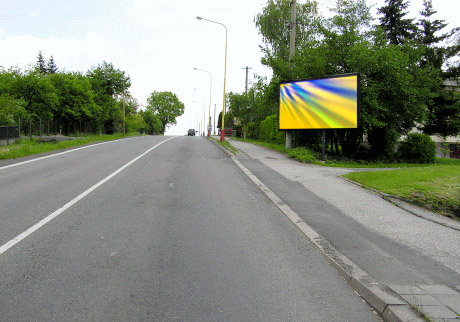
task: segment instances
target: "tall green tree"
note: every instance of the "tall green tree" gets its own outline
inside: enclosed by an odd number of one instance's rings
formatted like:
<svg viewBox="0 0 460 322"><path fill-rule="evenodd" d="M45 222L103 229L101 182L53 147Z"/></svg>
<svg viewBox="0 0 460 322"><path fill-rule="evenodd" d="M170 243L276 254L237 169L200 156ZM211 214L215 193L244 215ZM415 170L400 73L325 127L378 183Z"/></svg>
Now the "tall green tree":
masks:
<svg viewBox="0 0 460 322"><path fill-rule="evenodd" d="M56 90L59 100L59 104L55 114L55 120L59 122L66 130L68 123L83 122L87 122L92 119L97 108L93 99L93 95L89 79L79 74L63 73L56 73L48 76Z"/></svg>
<svg viewBox="0 0 460 322"><path fill-rule="evenodd" d="M147 133L151 135L163 133L164 131L164 126L158 115L155 115L153 111L148 109L144 110L146 111L140 111L140 115L141 115L145 124L145 128L144 128Z"/></svg>
<svg viewBox="0 0 460 322"><path fill-rule="evenodd" d="M447 89L445 82L452 76L451 72L444 70L450 59L458 55L460 51L460 47L456 44L447 46L446 43L450 43L458 28L453 29L449 32L442 32L448 24L443 20L434 19L436 12L433 7L432 0L424 0L423 5L423 9L420 13L422 17L418 23L419 28L417 38L424 52L422 59L420 64L422 68L431 69L436 75L437 82L434 82L432 90L434 97L428 103L428 118L423 127L424 132L428 134L437 134L442 136L455 135L460 134L460 108L459 95L454 91Z"/></svg>
<svg viewBox="0 0 460 322"><path fill-rule="evenodd" d="M262 48L264 55L262 63L271 67L276 77L287 79L291 77L289 70L289 54L290 32L292 23L291 20L291 0L268 0L261 13L255 16L254 21L265 44ZM308 0L304 3L297 2L296 7L296 22L295 20L296 37L295 42L297 48L305 43L313 40L318 33L320 22L317 9L318 3L314 0Z"/></svg>
<svg viewBox="0 0 460 322"><path fill-rule="evenodd" d="M46 69L46 73L49 74L53 74L57 73L59 69L58 68L54 60L54 58L55 57L51 56L47 63Z"/></svg>
<svg viewBox="0 0 460 322"><path fill-rule="evenodd" d="M274 75L268 87L263 91L271 104L277 105L278 83L290 75L295 79L317 78L330 75L357 72L361 73L361 107L359 128L327 132L334 142L340 142L341 150L344 155L353 157L357 152L365 133L368 137L373 148L371 152L376 157L381 156L390 157L394 151L394 147L400 135L406 133L417 124L425 121L427 101L433 97L430 88L434 76L429 69L420 69L419 63L424 51L412 43L390 44L384 29L373 29L371 25L372 17L365 0L337 0L333 10L334 16L328 19L322 19L319 28L319 34L297 45L290 73L285 72L289 69L287 64L273 56L266 56ZM319 137L317 131L299 131L296 136L302 142L315 143Z"/></svg>
<svg viewBox="0 0 460 322"><path fill-rule="evenodd" d="M53 119L53 117L58 108L59 100L56 90L51 81L46 75L35 70L31 70L17 76L13 88L16 97L21 98L25 103L25 107L28 115L34 119L39 119L48 120Z"/></svg>
<svg viewBox="0 0 460 322"><path fill-rule="evenodd" d="M10 70L6 71L0 68L0 125L12 125L17 124L18 118L26 119L27 117L24 100L17 96L14 89L14 85L16 81L17 77L20 77L20 72L15 70Z"/></svg>
<svg viewBox="0 0 460 322"><path fill-rule="evenodd" d="M167 91L160 92L154 91L147 99L147 105L146 110L151 111L154 115L158 116L161 121L163 126L162 131L164 134L165 128L168 124L175 124L176 118L184 113L184 105L174 93Z"/></svg>
<svg viewBox="0 0 460 322"><path fill-rule="evenodd" d="M414 38L416 29L416 26L413 19L404 18L407 14L409 2L402 0L386 0L386 5L378 9L378 13L383 15L380 19L380 25L391 44L399 45L403 44L406 40Z"/></svg>
<svg viewBox="0 0 460 322"><path fill-rule="evenodd" d="M46 63L41 50L40 50L37 56L37 60L35 68L37 72L44 74L47 72Z"/></svg>
<svg viewBox="0 0 460 322"><path fill-rule="evenodd" d="M117 98L127 91L131 85L131 81L129 76L124 74L125 72L115 68L112 63L104 62L96 67L87 72L86 76L89 78L91 84L95 103L99 106L94 116L97 122L100 131L103 126L107 133L113 133L119 128L122 121L122 113L120 110L120 106L117 102Z"/></svg>

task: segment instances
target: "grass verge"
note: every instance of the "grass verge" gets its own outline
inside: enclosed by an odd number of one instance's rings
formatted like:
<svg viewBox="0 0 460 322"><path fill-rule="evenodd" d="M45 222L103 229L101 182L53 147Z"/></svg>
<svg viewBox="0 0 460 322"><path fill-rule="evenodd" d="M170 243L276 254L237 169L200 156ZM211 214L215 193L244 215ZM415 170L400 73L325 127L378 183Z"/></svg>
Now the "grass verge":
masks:
<svg viewBox="0 0 460 322"><path fill-rule="evenodd" d="M460 219L460 162L455 165L436 165L421 167L407 168L388 171L380 171L358 172L350 173L343 176L361 184L365 187L372 188L385 193L398 197L436 212L456 219Z"/></svg>
<svg viewBox="0 0 460 322"><path fill-rule="evenodd" d="M324 163L317 161L320 155L305 148L287 149L282 145L238 138L240 140L275 150L299 161L332 167L353 168L398 168L393 170L377 171L355 172L343 176L361 184L365 187L374 189L395 196L443 215L460 220L460 160L441 158L436 158L435 164L391 163L358 161L340 160L329 160Z"/></svg>
<svg viewBox="0 0 460 322"><path fill-rule="evenodd" d="M221 141L212 137L209 138L214 141L233 154L236 155L238 151L238 149L237 149L230 144L227 140Z"/></svg>
<svg viewBox="0 0 460 322"><path fill-rule="evenodd" d="M23 138L10 145L0 147L0 160L13 159L21 157L43 153L75 147L88 144L119 139L128 137L128 135L118 134L112 135L89 135L73 140L68 140L55 143L47 143L39 142L35 139Z"/></svg>

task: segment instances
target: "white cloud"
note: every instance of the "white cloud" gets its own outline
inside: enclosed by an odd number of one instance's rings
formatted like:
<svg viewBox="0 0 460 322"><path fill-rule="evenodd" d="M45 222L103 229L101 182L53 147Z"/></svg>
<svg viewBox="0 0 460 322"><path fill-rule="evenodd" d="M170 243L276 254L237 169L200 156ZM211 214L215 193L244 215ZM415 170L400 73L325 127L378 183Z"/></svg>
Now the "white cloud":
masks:
<svg viewBox="0 0 460 322"><path fill-rule="evenodd" d="M86 34L85 39L57 38L49 38L45 39L26 35L18 36L4 37L0 38L0 48L5 49L0 52L0 62L10 62L10 66L3 66L6 68L14 66L18 66L22 68L35 64L38 52L41 50L45 59L48 59L52 54L58 67L63 68L69 71L77 71L86 72L92 65L97 64L99 59L109 56L113 49L105 37L93 32Z"/></svg>

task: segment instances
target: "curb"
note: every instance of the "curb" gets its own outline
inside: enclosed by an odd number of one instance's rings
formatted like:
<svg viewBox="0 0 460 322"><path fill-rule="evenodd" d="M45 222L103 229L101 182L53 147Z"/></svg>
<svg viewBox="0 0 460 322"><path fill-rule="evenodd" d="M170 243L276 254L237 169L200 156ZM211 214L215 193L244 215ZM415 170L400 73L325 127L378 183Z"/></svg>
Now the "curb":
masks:
<svg viewBox="0 0 460 322"><path fill-rule="evenodd" d="M376 310L385 321L390 322L421 322L426 321L419 312L415 311L409 304L387 286L379 283L371 276L366 272L360 268L350 259L341 253L331 245L324 237L319 234L312 228L283 201L275 194L253 174L229 151L216 142L213 143L219 146L234 162L256 185L286 216L312 243L320 253L337 271L341 277L345 279L346 283L350 286L371 306Z"/></svg>
<svg viewBox="0 0 460 322"><path fill-rule="evenodd" d="M351 180L342 176L338 177L352 184L372 192L378 195L383 199L408 212L413 215L443 226L459 231L460 231L460 222L457 222L452 219L438 215L432 217L424 214L422 211L416 211L415 209L417 206L413 204L402 198L388 194L382 192L372 188L368 188L357 182ZM437 218L435 217L440 216Z"/></svg>

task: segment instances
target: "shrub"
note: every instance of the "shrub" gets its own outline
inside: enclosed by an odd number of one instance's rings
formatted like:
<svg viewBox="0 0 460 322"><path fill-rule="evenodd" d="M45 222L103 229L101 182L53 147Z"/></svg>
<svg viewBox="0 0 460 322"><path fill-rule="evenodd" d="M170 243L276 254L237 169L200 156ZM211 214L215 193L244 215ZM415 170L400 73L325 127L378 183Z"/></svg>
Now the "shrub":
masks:
<svg viewBox="0 0 460 322"><path fill-rule="evenodd" d="M313 163L316 161L316 157L312 151L302 147L298 147L298 148L288 150L287 153L289 157L305 163Z"/></svg>
<svg viewBox="0 0 460 322"><path fill-rule="evenodd" d="M369 151L369 156L371 159L383 161L384 160L390 160L394 159L395 155L397 142L400 135L396 130L390 127L385 127L383 128L375 128L370 131L368 138L371 147Z"/></svg>
<svg viewBox="0 0 460 322"><path fill-rule="evenodd" d="M278 131L278 128L277 115L273 115L266 117L266 119L265 120L261 122L260 126L259 135L259 139L263 140L263 141L276 143L281 144L285 143L285 133L280 131Z"/></svg>
<svg viewBox="0 0 460 322"><path fill-rule="evenodd" d="M400 158L410 163L434 163L436 156L436 145L427 134L413 134L408 135L405 141L401 142L398 153Z"/></svg>
<svg viewBox="0 0 460 322"><path fill-rule="evenodd" d="M244 127L244 129L246 132L246 137L249 138L253 139L257 139L259 135L259 127L257 123L251 122Z"/></svg>

